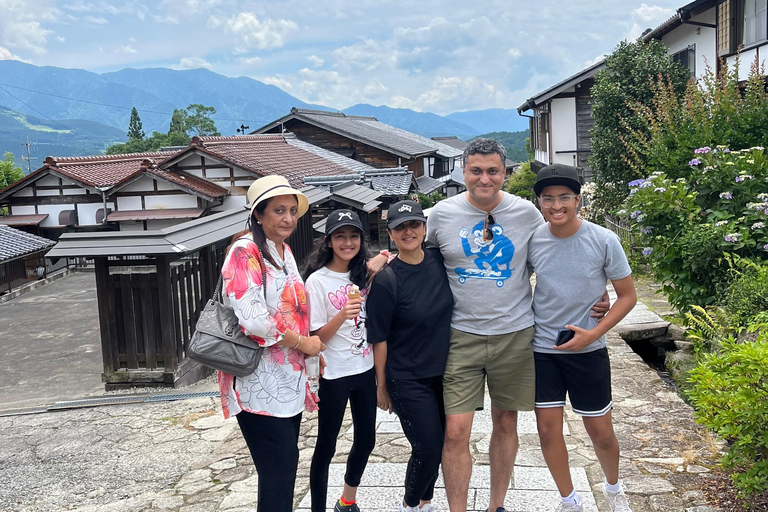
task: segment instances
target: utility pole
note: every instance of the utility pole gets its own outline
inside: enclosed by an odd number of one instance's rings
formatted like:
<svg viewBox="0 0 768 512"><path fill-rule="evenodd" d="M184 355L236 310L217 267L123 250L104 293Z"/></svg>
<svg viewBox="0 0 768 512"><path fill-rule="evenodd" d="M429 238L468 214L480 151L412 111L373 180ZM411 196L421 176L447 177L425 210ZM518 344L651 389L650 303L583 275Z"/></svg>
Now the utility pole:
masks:
<svg viewBox="0 0 768 512"><path fill-rule="evenodd" d="M27 161L28 165L28 174L32 172L31 169L31 160L34 159L38 159L35 157L31 157L30 154L30 146L33 146L37 144L33 143L30 143L28 138L26 143L21 143L23 144L21 145L26 147L26 156L22 155L21 158L23 161Z"/></svg>
<svg viewBox="0 0 768 512"><path fill-rule="evenodd" d="M236 129L237 133L242 133L240 134L245 135L247 130L249 129L249 126L247 126L243 124L241 124L240 128Z"/></svg>

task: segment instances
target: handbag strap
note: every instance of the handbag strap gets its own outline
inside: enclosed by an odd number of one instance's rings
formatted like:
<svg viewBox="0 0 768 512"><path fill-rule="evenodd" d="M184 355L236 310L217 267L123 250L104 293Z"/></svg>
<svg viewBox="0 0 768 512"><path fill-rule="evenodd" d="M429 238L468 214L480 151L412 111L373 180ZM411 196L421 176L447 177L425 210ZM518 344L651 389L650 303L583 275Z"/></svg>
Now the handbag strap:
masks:
<svg viewBox="0 0 768 512"><path fill-rule="evenodd" d="M262 257L260 252L257 246L257 255L262 272L262 281L261 285L265 301L266 303L266 268ZM219 272L219 277L216 286L214 290L213 300L216 302L222 302L223 284L223 278L221 272ZM239 240L247 237L243 237L237 240ZM226 261L226 255L225 258Z"/></svg>

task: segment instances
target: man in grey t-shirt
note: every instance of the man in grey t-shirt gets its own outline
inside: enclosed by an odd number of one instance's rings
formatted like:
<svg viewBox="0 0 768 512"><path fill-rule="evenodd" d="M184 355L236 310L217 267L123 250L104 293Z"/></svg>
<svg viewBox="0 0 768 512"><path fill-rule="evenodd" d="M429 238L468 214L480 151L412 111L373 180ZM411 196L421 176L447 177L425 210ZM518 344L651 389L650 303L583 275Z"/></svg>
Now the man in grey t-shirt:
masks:
<svg viewBox="0 0 768 512"><path fill-rule="evenodd" d="M449 506L452 512L465 512L472 465L469 443L474 411L482 407L486 380L491 399L493 428L489 452L491 471L489 511L503 512L504 499L511 477L518 445L517 428L517 410L533 410L535 378L532 346L534 317L531 308L531 289L527 267L528 243L535 229L545 222L534 204L501 190L505 177L506 151L502 145L492 139L477 139L465 148L463 157L466 192L438 203L428 218L427 243L441 249L455 302L452 319L451 344L444 379L444 393L447 422L442 464ZM595 306L606 310L609 305L605 302Z"/></svg>
<svg viewBox="0 0 768 512"><path fill-rule="evenodd" d="M490 444L491 490L489 509L495 512L503 506L517 451L517 411L534 409L534 366L531 345L534 324L531 308L531 289L526 265L529 240L534 230L545 222L533 204L501 190L505 177L506 152L502 145L491 139L480 139L470 143L464 151L464 176L467 192L437 203L428 219L428 244L439 247L443 256L455 302L452 320L451 346L444 379L444 392L447 421L442 465L449 505L452 512L465 511L472 466L469 442L474 411L483 406L486 377L492 402L493 431Z"/></svg>

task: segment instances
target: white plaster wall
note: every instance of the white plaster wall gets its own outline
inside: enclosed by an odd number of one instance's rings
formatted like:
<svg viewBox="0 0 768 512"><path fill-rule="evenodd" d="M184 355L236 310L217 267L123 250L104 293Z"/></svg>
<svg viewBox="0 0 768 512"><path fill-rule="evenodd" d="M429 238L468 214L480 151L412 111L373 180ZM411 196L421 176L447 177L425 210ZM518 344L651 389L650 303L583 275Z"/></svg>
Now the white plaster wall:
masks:
<svg viewBox="0 0 768 512"><path fill-rule="evenodd" d="M42 214L46 214L50 215L39 225L44 226L59 226L59 213L62 211L75 209L75 205L38 205L38 213ZM80 218L78 218L78 223L80 222Z"/></svg>
<svg viewBox="0 0 768 512"><path fill-rule="evenodd" d="M37 181L37 184L41 186L58 186L59 184L59 178L55 176L50 176L50 175L44 177Z"/></svg>
<svg viewBox="0 0 768 512"><path fill-rule="evenodd" d="M542 151L536 148L535 153L535 160L536 160L547 165L549 165L549 153L546 151Z"/></svg>
<svg viewBox="0 0 768 512"><path fill-rule="evenodd" d="M768 67L768 44L767 44L744 51L741 53L739 74L739 80L745 80L749 77L749 73L751 66L759 52L760 61L760 65ZM727 58L729 69L733 69L736 63L736 55Z"/></svg>
<svg viewBox="0 0 768 512"><path fill-rule="evenodd" d="M249 173L248 172L237 169L236 168L233 172L233 176L237 178L238 177L244 177L253 179L253 176Z"/></svg>
<svg viewBox="0 0 768 512"><path fill-rule="evenodd" d="M59 196L61 195L58 189L54 190L37 190L37 195L40 196Z"/></svg>
<svg viewBox="0 0 768 512"><path fill-rule="evenodd" d="M701 79L704 75L707 62L714 70L717 61L715 28L699 27L687 24L681 25L662 38L662 42L667 46L670 55L678 52L695 43L695 53L696 57L695 66L696 79ZM716 24L716 9L712 9L693 17L692 21L712 24Z"/></svg>
<svg viewBox="0 0 768 512"><path fill-rule="evenodd" d="M33 192L32 188L30 186L23 188L11 196L14 197L29 197L33 196Z"/></svg>
<svg viewBox="0 0 768 512"><path fill-rule="evenodd" d="M87 190L83 188L73 188L71 189L63 189L63 195L83 195L87 194Z"/></svg>
<svg viewBox="0 0 768 512"><path fill-rule="evenodd" d="M103 203L86 203L77 205L78 215L78 225L97 225L95 217L96 211L103 208ZM107 202L107 208L114 210L114 203L110 202Z"/></svg>
<svg viewBox="0 0 768 512"><path fill-rule="evenodd" d="M130 184L125 187L120 189L120 192L139 192L154 191L154 180L147 176L143 176L135 182Z"/></svg>
<svg viewBox="0 0 768 512"><path fill-rule="evenodd" d="M552 159L553 163L562 163L568 165L573 165L573 161L572 154L558 154L557 151L572 151L577 149L576 122L576 103L575 98L556 98L551 101L551 113L550 118L551 122L552 152Z"/></svg>
<svg viewBox="0 0 768 512"><path fill-rule="evenodd" d="M11 206L11 215L32 215L36 213L34 205L18 205L16 206ZM45 212L40 212L43 213Z"/></svg>
<svg viewBox="0 0 768 512"><path fill-rule="evenodd" d="M158 180L156 180L157 184L157 189L160 190L164 191L169 190L178 190L178 186Z"/></svg>
<svg viewBox="0 0 768 512"><path fill-rule="evenodd" d="M220 168L216 169L206 169L206 178L228 178L230 175L230 170L227 168Z"/></svg>
<svg viewBox="0 0 768 512"><path fill-rule="evenodd" d="M198 208L197 197L189 194L181 194L179 195L171 195L149 196L145 196L145 205L146 209L160 209L183 208Z"/></svg>
<svg viewBox="0 0 768 512"><path fill-rule="evenodd" d="M141 201L141 197L137 196L134 197L129 196L125 197L118 197L117 202L118 210L122 211L126 211L141 210L142 208Z"/></svg>
<svg viewBox="0 0 768 512"><path fill-rule="evenodd" d="M238 180L234 181L234 186L249 187L255 180L252 176L250 179ZM226 187L229 184L225 184L225 182L219 182L218 185Z"/></svg>

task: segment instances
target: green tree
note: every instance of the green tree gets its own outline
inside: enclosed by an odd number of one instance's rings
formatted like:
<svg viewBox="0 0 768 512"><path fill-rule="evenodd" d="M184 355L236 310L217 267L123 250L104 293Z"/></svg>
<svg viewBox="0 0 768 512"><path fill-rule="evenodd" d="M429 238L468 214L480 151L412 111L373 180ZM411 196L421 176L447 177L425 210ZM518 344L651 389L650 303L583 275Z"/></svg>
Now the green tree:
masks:
<svg viewBox="0 0 768 512"><path fill-rule="evenodd" d="M186 122L187 114L186 110L182 109L174 109L171 120L168 133L170 135L175 133L179 133L186 134Z"/></svg>
<svg viewBox="0 0 768 512"><path fill-rule="evenodd" d="M515 162L523 162L532 159L529 155L527 148L529 147L528 137L529 135L528 130L513 132L504 131L500 132L492 132L480 135L475 138L489 138L495 140L503 145L507 152L507 158Z"/></svg>
<svg viewBox="0 0 768 512"><path fill-rule="evenodd" d="M23 178L25 175L21 167L15 165L13 152L5 152L3 161L0 161L0 190L10 185Z"/></svg>
<svg viewBox="0 0 768 512"><path fill-rule="evenodd" d="M627 161L623 142L630 134L639 131L647 134L647 129L640 120L633 105L651 106L654 98L654 84L661 77L666 81L677 96L682 96L690 76L688 70L672 60L667 54L667 47L661 42L654 40L645 43L639 39L633 42L622 41L606 59L606 67L597 74L591 92L592 114L596 122L591 131L592 135L590 165L594 171L594 179L596 183L595 204L591 206L594 210L609 213L619 208L629 192L628 182L642 177L636 166Z"/></svg>
<svg viewBox="0 0 768 512"><path fill-rule="evenodd" d="M145 137L145 133L142 129L142 125L137 109L133 106L131 113L128 132L128 136L129 140L141 140Z"/></svg>
<svg viewBox="0 0 768 512"><path fill-rule="evenodd" d="M210 117L216 113L215 107L207 107L201 104L190 104L186 109L186 115L185 128L188 133L192 132L196 136L219 136L221 135L216 128L214 121Z"/></svg>

